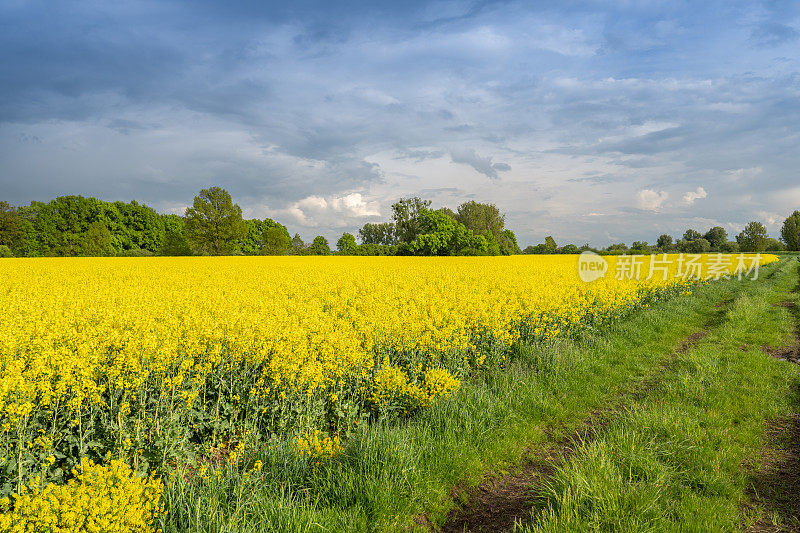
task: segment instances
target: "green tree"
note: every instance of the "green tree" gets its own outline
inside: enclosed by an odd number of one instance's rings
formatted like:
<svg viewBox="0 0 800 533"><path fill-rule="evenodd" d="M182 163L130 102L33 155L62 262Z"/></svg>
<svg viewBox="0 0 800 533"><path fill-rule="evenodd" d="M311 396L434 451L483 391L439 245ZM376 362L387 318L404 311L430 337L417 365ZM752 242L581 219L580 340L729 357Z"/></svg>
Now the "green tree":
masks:
<svg viewBox="0 0 800 533"><path fill-rule="evenodd" d="M462 224L458 222L444 210L428 211L420 216L419 233L414 241L409 246L409 251L415 255L486 255L489 251L489 239L483 235L475 235Z"/></svg>
<svg viewBox="0 0 800 533"><path fill-rule="evenodd" d="M265 230L262 237L263 241L263 246L262 250L264 254L271 255L284 255L288 253L292 246L292 240L289 235L288 230L282 225L276 223Z"/></svg>
<svg viewBox="0 0 800 533"><path fill-rule="evenodd" d="M9 258L14 257L14 255L8 245L2 244L0 244L0 258Z"/></svg>
<svg viewBox="0 0 800 533"><path fill-rule="evenodd" d="M577 246L573 244L568 244L566 245L561 247L559 251L559 253L566 254L578 254L579 250Z"/></svg>
<svg viewBox="0 0 800 533"><path fill-rule="evenodd" d="M165 232L164 240L158 252L162 256L187 256L192 254L191 248L185 235L185 229L186 219L177 215L171 214L162 216Z"/></svg>
<svg viewBox="0 0 800 533"><path fill-rule="evenodd" d="M350 254L354 252L357 246L356 239L351 233L345 232L339 239L336 246L339 253L346 254Z"/></svg>
<svg viewBox="0 0 800 533"><path fill-rule="evenodd" d="M23 236L23 232L20 217L16 209L4 201L0 201L0 245L4 245L10 248L14 247Z"/></svg>
<svg viewBox="0 0 800 533"><path fill-rule="evenodd" d="M789 250L796 251L800 251L800 211L796 210L785 220L781 229L781 239Z"/></svg>
<svg viewBox="0 0 800 533"><path fill-rule="evenodd" d="M697 231L693 229L687 229L683 236L683 240L689 242L696 240L702 237L702 235Z"/></svg>
<svg viewBox="0 0 800 533"><path fill-rule="evenodd" d="M522 253L525 254L546 254L547 250L546 245L542 243L535 246L531 244L525 248Z"/></svg>
<svg viewBox="0 0 800 533"><path fill-rule="evenodd" d="M140 249L155 252L159 250L163 244L165 236L164 218L153 209L134 200L129 203L117 202L100 206L101 215L97 218L108 227L112 234L117 236L117 242L115 247L119 251Z"/></svg>
<svg viewBox="0 0 800 533"><path fill-rule="evenodd" d="M720 246L720 252L729 253L735 253L740 251L738 243L734 241L727 241Z"/></svg>
<svg viewBox="0 0 800 533"><path fill-rule="evenodd" d="M727 231L723 228L719 226L715 226L710 229L703 237L709 242L711 249L718 250L727 242L728 238Z"/></svg>
<svg viewBox="0 0 800 533"><path fill-rule="evenodd" d="M517 239L513 231L509 229L506 229L502 231L501 239L498 244L500 245L500 252L504 255L509 255L522 253L517 241Z"/></svg>
<svg viewBox="0 0 800 533"><path fill-rule="evenodd" d="M551 254L555 253L557 249L557 245L555 241L552 236L549 236L545 238L544 246L547 254Z"/></svg>
<svg viewBox="0 0 800 533"><path fill-rule="evenodd" d="M313 241L309 248L309 252L313 255L330 255L331 252L330 247L326 238L322 236L316 236Z"/></svg>
<svg viewBox="0 0 800 533"><path fill-rule="evenodd" d="M767 237L767 231L763 224L756 221L752 221L745 226L744 230L736 237L739 247L742 252L759 252L764 251Z"/></svg>
<svg viewBox="0 0 800 533"><path fill-rule="evenodd" d="M468 229L472 230L474 234L484 234L488 231L498 239L505 227L505 218L494 204L485 203L481 203L471 200L460 205L455 216L456 221L461 223Z"/></svg>
<svg viewBox="0 0 800 533"><path fill-rule="evenodd" d="M661 251L665 252L670 250L673 246L673 237L667 234L663 234L658 237L657 242L657 246Z"/></svg>
<svg viewBox="0 0 800 533"><path fill-rule="evenodd" d="M428 200L423 200L417 197L406 199L402 198L392 205L393 218L396 235L398 242L411 243L421 232L421 223L420 219L421 215L429 210L431 202Z"/></svg>
<svg viewBox="0 0 800 533"><path fill-rule="evenodd" d="M232 253L236 246L236 241L243 238L247 229L243 222L241 209L238 205L233 203L230 194L219 186L201 190L195 198L192 207L187 208L185 213L186 223L185 231L188 240L195 250L213 255L224 255Z"/></svg>
<svg viewBox="0 0 800 533"><path fill-rule="evenodd" d="M359 231L359 238L362 244L389 245L393 245L397 244L397 238L394 223L389 222L385 223L366 223Z"/></svg>
<svg viewBox="0 0 800 533"><path fill-rule="evenodd" d="M695 254L708 252L710 250L711 246L708 240L702 237L691 241L686 242L685 247L686 252Z"/></svg>
<svg viewBox="0 0 800 533"><path fill-rule="evenodd" d="M640 252L645 252L645 253L650 251L650 247L649 244L645 241L636 241L631 244L631 249Z"/></svg>
<svg viewBox="0 0 800 533"><path fill-rule="evenodd" d="M305 251L305 244L304 242L297 232L291 240L292 254L302 255Z"/></svg>
<svg viewBox="0 0 800 533"><path fill-rule="evenodd" d="M89 226L83 239L82 246L81 255L90 256L105 256L112 255L114 251L111 240L111 232L101 221L94 221Z"/></svg>
<svg viewBox="0 0 800 533"><path fill-rule="evenodd" d="M769 237L765 239L764 248L765 251L784 251L787 249L782 242L777 239Z"/></svg>

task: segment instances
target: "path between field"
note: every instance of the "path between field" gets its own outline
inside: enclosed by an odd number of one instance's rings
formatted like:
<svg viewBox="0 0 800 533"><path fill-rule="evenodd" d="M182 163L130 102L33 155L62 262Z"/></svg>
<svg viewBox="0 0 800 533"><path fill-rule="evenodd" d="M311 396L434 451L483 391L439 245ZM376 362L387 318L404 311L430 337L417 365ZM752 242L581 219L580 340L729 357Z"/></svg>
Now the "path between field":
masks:
<svg viewBox="0 0 800 533"><path fill-rule="evenodd" d="M748 529L749 532L800 532L800 411L769 423L764 444L761 451L759 465L751 471L751 484L748 489L750 500L747 507L759 504L765 512L761 519ZM790 309L798 319L798 328L792 341L776 349L766 345L761 349L776 358L782 359L800 365L800 313L793 301L784 301L777 305ZM800 409L800 389L795 392L796 402Z"/></svg>
<svg viewBox="0 0 800 533"><path fill-rule="evenodd" d="M466 503L450 512L447 521L440 529L441 533L486 532L511 531L516 521L528 521L531 512L532 488L554 473L555 467L570 458L581 444L592 440L599 431L611 421L626 399L642 399L659 383L678 355L687 351L709 333L704 329L689 336L663 360L649 377L638 383L630 390L622 393L612 407L591 412L573 433L558 441L555 445L540 451L529 453L521 465L507 474L500 476L487 476L470 494ZM432 531L437 530L425 517L418 517L416 522ZM455 500L464 487L456 486L451 491L451 497ZM720 302L719 308L730 302Z"/></svg>

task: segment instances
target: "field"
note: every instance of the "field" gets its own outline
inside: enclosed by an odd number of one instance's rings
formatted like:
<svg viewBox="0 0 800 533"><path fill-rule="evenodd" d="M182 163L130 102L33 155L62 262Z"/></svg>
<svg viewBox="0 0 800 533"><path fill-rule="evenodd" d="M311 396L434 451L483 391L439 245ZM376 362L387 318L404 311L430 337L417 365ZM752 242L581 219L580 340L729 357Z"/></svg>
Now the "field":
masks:
<svg viewBox="0 0 800 533"><path fill-rule="evenodd" d="M379 440L443 413L480 389L480 380L500 381L518 376L520 362L536 353L534 367L551 366L554 345L592 335L638 311L657 312L662 300L687 299L707 283L681 276L679 258L670 256L668 273L648 276L649 258L643 258L641 281L633 278L624 258L609 258L609 275L590 284L580 281L576 256L518 256L499 258L274 258L6 259L0 271L0 506L0 527L11 530L76 530L148 529L214 531L314 530L321 521L336 530L399 528L420 510L445 521L447 503L430 503L451 477L404 482L384 478L386 495L393 491L404 508L364 501L364 486L349 494L340 484L380 478L405 453L420 454L412 438L396 441L392 452ZM702 257L706 277L736 270L738 258ZM259 508L246 496L257 486L267 487ZM465 476L476 475L480 467L461 456ZM533 435L516 434L509 424L507 438L528 442ZM514 458L510 456L482 457L486 464ZM452 416L478 425L474 414ZM774 256L762 256L762 266L777 260ZM368 472L377 463L383 471Z"/></svg>

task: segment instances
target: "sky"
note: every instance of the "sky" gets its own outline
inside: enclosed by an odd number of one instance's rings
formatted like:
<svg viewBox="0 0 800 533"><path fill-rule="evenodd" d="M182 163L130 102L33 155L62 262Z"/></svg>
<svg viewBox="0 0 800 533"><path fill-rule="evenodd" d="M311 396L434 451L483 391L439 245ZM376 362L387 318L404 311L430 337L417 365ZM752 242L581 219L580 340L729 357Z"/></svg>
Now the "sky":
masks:
<svg viewBox="0 0 800 533"><path fill-rule="evenodd" d="M200 189L215 185L227 188L248 218L273 218L308 240L319 233L334 241L344 232L390 218L391 204L401 197L420 196L451 209L470 199L497 204L523 247L553 235L557 242L604 246L614 242L655 241L659 234L723 225L733 237L749 220L760 220L775 237L784 218L800 206L800 1L467 1L296 0L292 2L139 1L135 2L0 0L0 199L17 206L71 194L145 203L162 213L182 213Z"/></svg>

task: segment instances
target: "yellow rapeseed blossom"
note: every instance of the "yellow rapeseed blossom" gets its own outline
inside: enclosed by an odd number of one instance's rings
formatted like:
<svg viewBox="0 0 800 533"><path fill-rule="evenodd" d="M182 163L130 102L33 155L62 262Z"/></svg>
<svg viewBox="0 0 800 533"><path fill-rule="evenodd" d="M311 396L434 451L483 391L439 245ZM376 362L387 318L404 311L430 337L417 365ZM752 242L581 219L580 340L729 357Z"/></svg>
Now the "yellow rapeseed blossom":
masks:
<svg viewBox="0 0 800 533"><path fill-rule="evenodd" d="M0 514L0 531L12 533L48 533L52 532L69 533L107 533L113 531L154 532L154 518L164 512L161 496L163 489L162 482L154 478L142 479L121 461L111 460L108 465L101 466L84 459L71 480L65 485L47 484L44 489L23 487L20 493L0 501L0 508L7 512ZM13 511L7 511L13 505Z"/></svg>
<svg viewBox="0 0 800 533"><path fill-rule="evenodd" d="M79 480L61 489L47 483L79 464L81 456L100 457L107 453L139 470L166 466L145 461L177 462L181 442L237 442L248 427L263 433L292 433L301 420L325 420L333 426L359 409L414 411L452 393L467 374L484 365L504 365L507 349L522 337L544 341L600 323L669 294L689 293L694 282L683 275L699 266L707 267L702 277L717 277L754 266L748 256L662 257L655 277L649 258L608 257L608 275L589 284L580 280L576 255L457 258L359 257L78 258L3 259L0 271L0 469L12 475L0 479L0 486L12 486L19 496L2 520L41 502L53 507L52 495L82 494ZM300 437L313 455L329 456L335 437L321 436L319 442ZM35 496L21 491L36 475L47 488ZM761 256L761 265L777 258ZM242 450L230 455L235 463Z"/></svg>
<svg viewBox="0 0 800 533"><path fill-rule="evenodd" d="M324 459L333 457L339 454L342 449L342 445L338 436L331 437L322 433L318 429L313 431L299 435L294 438L294 443L299 455L309 457L315 459Z"/></svg>

